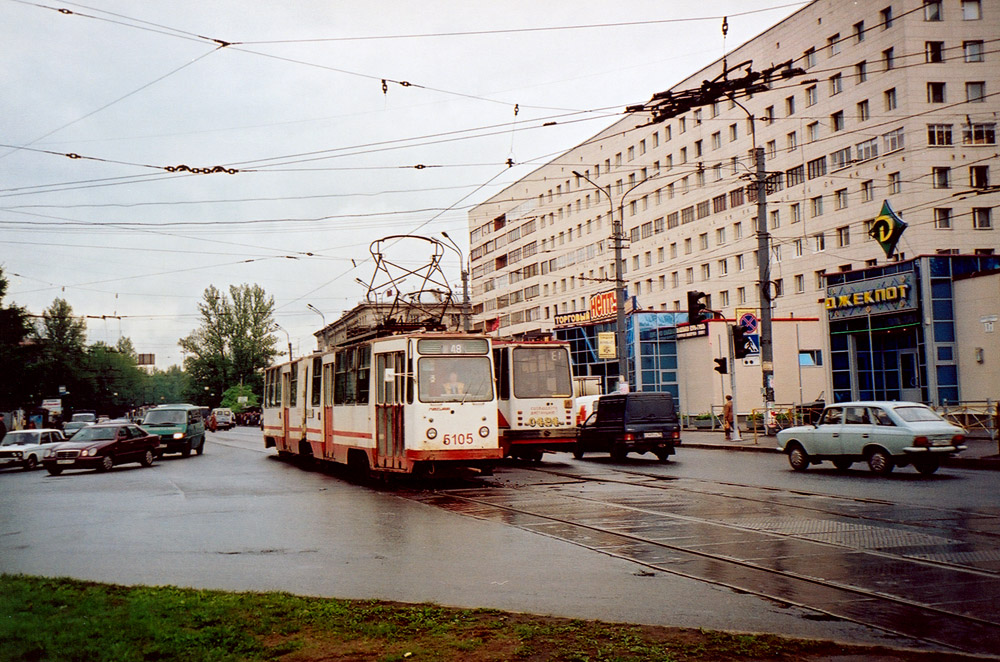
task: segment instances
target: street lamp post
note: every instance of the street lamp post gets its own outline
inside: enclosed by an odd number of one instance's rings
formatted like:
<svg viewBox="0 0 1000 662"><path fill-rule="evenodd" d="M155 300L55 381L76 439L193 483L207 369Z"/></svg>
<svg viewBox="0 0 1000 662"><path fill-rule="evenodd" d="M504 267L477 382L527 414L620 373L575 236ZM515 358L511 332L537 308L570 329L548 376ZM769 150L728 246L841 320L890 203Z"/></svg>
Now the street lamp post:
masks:
<svg viewBox="0 0 1000 662"><path fill-rule="evenodd" d="M287 341L289 361L293 360L292 351L292 345L288 331L281 326L275 322L275 327L280 330L281 330L285 333Z"/></svg>
<svg viewBox="0 0 1000 662"><path fill-rule="evenodd" d="M322 321L324 328L326 327L325 316L320 310L311 303L306 304L307 309L311 310L311 311L316 313L321 316Z"/></svg>
<svg viewBox="0 0 1000 662"><path fill-rule="evenodd" d="M623 193L619 201L619 213L616 221L614 210L614 201L610 193L598 185L587 176L574 170L573 174L589 183L599 192L605 195L609 202L609 213L612 220L612 238L614 242L615 258L616 319L616 340L619 375L619 384L628 384L627 354L625 324L625 287L623 275L623 264L622 251L624 239L623 228L624 214L624 201L628 194L647 180L640 180Z"/></svg>
<svg viewBox="0 0 1000 662"><path fill-rule="evenodd" d="M442 231L441 235L449 241L450 247L458 253L460 261L460 270L463 289L463 309L462 313L463 321L463 329L467 334L470 330L470 298L468 278L469 278L469 270L465 258L457 244L446 232Z"/></svg>

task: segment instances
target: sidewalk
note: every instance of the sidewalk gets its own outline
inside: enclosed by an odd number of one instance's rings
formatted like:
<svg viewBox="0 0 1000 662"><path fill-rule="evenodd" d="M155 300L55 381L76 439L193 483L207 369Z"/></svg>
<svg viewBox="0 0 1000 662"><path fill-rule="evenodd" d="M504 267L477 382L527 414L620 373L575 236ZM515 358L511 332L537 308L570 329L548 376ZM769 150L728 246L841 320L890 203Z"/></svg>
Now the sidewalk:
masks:
<svg viewBox="0 0 1000 662"><path fill-rule="evenodd" d="M752 452L778 453L776 438L758 434L755 439L752 431L740 433L744 436L742 441L726 441L721 430L713 431L690 429L681 429L681 448L706 448ZM968 448L956 456L944 459L941 466L979 469L1000 470L1000 455L997 442L985 437L966 438L965 444Z"/></svg>

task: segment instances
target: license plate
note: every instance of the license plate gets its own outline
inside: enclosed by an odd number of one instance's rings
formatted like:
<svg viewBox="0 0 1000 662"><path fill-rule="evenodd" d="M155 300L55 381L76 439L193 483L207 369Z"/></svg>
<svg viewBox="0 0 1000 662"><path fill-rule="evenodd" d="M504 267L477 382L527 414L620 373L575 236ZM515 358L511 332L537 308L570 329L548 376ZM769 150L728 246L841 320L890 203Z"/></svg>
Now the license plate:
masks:
<svg viewBox="0 0 1000 662"><path fill-rule="evenodd" d="M663 436L661 432L647 432L645 433L644 434L644 438L662 438L662 435Z"/></svg>
<svg viewBox="0 0 1000 662"><path fill-rule="evenodd" d="M61 460L57 460L57 464L74 464L76 460L70 459L59 459Z"/></svg>

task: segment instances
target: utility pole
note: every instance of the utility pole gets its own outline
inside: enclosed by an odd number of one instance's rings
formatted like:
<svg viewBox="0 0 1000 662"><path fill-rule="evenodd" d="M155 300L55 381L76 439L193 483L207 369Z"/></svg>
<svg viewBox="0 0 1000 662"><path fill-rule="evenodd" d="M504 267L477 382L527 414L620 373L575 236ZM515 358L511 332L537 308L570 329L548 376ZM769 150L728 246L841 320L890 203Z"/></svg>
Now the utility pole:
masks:
<svg viewBox="0 0 1000 662"><path fill-rule="evenodd" d="M770 416L771 405L774 401L771 299L770 263L769 256L770 246L767 213L766 186L765 153L763 147L755 147L755 182L757 201L758 239L758 266L760 313L760 331L759 336L762 373L762 395L765 411L763 424L766 429Z"/></svg>
<svg viewBox="0 0 1000 662"><path fill-rule="evenodd" d="M459 256L460 262L460 271L463 290L463 302L462 307L463 329L466 333L470 332L471 327L470 320L470 312L469 271L465 258L458 245L446 232L442 231L442 236L447 239Z"/></svg>
<svg viewBox="0 0 1000 662"><path fill-rule="evenodd" d="M622 250L624 241L623 222L624 200L629 193L646 180L640 180L621 195L617 219L615 214L614 201L611 195L588 177L574 170L574 175L589 182L595 189L606 196L609 202L609 213L612 220L612 239L614 243L615 268L616 310L616 345L619 375L619 391L622 383L628 385L628 371L625 320L625 287L623 275L623 265Z"/></svg>

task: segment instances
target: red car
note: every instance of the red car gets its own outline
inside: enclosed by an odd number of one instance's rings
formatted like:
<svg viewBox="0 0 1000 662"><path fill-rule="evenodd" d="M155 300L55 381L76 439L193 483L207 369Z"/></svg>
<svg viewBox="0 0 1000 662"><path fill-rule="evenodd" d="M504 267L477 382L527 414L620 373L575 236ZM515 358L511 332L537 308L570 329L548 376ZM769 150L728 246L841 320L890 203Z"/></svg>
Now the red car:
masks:
<svg viewBox="0 0 1000 662"><path fill-rule="evenodd" d="M146 468L152 464L159 444L159 436L149 434L137 425L125 423L108 423L93 425L82 429L68 442L57 444L46 450L42 461L45 468L51 475L58 475L67 469L95 469L99 471L107 471L119 464L137 462Z"/></svg>

